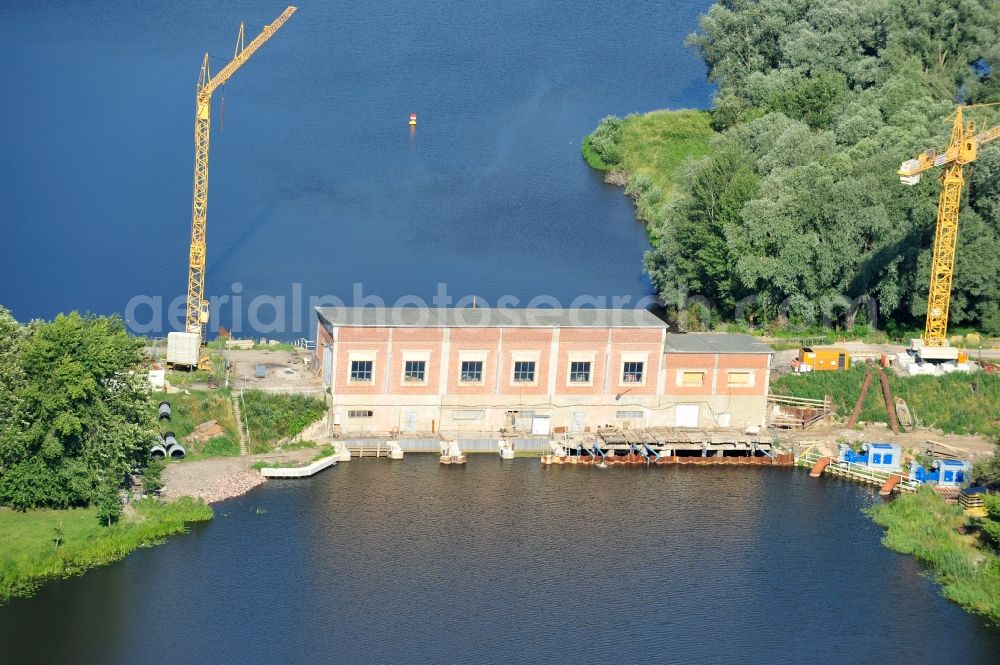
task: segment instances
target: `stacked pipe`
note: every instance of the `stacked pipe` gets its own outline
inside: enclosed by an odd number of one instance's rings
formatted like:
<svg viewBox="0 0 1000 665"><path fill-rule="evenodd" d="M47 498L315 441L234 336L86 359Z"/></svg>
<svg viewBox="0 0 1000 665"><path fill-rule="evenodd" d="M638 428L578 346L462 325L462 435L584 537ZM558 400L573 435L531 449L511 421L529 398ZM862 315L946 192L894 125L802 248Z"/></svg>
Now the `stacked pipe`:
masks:
<svg viewBox="0 0 1000 665"><path fill-rule="evenodd" d="M159 404L158 410L159 416L159 420L161 421L165 420L170 421L171 417L171 408L169 402L164 401Z"/></svg>
<svg viewBox="0 0 1000 665"><path fill-rule="evenodd" d="M164 437L167 455L172 459L179 459L185 457L185 449L180 445L175 436L174 432L168 430Z"/></svg>
<svg viewBox="0 0 1000 665"><path fill-rule="evenodd" d="M150 449L150 456L152 459L161 460L167 456L167 450L164 444L163 435L158 435L159 442Z"/></svg>

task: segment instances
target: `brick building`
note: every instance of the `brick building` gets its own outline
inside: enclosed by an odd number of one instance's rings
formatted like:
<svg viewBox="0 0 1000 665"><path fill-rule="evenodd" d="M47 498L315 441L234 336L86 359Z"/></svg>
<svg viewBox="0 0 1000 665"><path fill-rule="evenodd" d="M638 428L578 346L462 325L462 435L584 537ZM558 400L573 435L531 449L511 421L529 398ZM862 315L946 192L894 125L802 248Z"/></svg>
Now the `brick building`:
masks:
<svg viewBox="0 0 1000 665"><path fill-rule="evenodd" d="M621 427L745 428L764 425L772 349L749 336L707 333L669 334L666 323L646 310L317 308L316 360L325 385L329 387L335 420L345 433L432 432L458 433L516 431L545 435L557 427L569 432L591 431L605 425Z"/></svg>

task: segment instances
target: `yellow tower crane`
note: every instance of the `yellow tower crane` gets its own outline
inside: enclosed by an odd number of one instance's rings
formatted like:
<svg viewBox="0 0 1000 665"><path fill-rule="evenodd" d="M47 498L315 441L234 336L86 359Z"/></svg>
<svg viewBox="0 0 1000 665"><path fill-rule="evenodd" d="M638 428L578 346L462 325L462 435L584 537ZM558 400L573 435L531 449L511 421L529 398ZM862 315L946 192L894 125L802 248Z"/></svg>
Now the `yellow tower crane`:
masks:
<svg viewBox="0 0 1000 665"><path fill-rule="evenodd" d="M976 160L979 147L1000 137L1000 125L984 129L974 116L977 112L990 107L998 107L1000 103L958 106L953 115L953 126L948 146L940 151L932 148L924 151L915 158L905 161L897 172L903 185L916 185L922 174L933 168L944 167L933 250L925 327L919 354L926 359L950 359L957 356L957 352L947 348L947 327L958 235L959 212L964 181L964 166Z"/></svg>
<svg viewBox="0 0 1000 665"><path fill-rule="evenodd" d="M264 27L263 31L248 44L244 44L244 26L241 22L234 58L214 76L210 73L208 52L204 57L197 85L195 127L195 154L192 229L189 258L189 271L186 316L186 332L200 335L198 340L204 340L204 329L209 317L209 302L205 299L206 231L207 218L209 145L212 93L221 86L267 41L275 34L298 8L290 5L275 21Z"/></svg>

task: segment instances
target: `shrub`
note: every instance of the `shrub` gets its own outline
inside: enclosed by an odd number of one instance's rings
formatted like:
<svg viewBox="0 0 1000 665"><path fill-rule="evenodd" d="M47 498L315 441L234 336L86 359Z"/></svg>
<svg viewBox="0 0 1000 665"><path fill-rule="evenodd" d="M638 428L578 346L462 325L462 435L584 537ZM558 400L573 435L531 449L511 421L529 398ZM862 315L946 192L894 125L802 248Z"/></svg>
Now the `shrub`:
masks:
<svg viewBox="0 0 1000 665"><path fill-rule="evenodd" d="M227 436L218 436L208 441L203 448L203 454L206 456L236 456L240 455L239 444Z"/></svg>
<svg viewBox="0 0 1000 665"><path fill-rule="evenodd" d="M162 475L165 465L164 460L150 460L143 474L143 487L145 493L150 494L155 493L162 489L164 485Z"/></svg>

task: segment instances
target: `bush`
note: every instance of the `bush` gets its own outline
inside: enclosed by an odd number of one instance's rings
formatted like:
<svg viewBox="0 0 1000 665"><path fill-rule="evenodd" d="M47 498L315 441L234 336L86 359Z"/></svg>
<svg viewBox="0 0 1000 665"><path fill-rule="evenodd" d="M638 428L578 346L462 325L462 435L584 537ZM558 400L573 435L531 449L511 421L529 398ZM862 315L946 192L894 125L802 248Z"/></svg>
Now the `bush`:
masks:
<svg viewBox="0 0 1000 665"><path fill-rule="evenodd" d="M589 136L591 148L606 165L612 166L619 165L624 157L624 151L621 144L622 136L622 121L619 117L612 115L602 119L593 133Z"/></svg>
<svg viewBox="0 0 1000 665"><path fill-rule="evenodd" d="M164 460L150 460L143 474L143 488L145 493L149 494L153 494L161 490L164 485L162 474L166 464Z"/></svg>
<svg viewBox="0 0 1000 665"><path fill-rule="evenodd" d="M242 403L242 411L247 421L252 452L257 453L266 452L281 439L292 437L300 433L310 424L321 418L325 412L326 406L323 400L301 395L274 395L251 389L243 394Z"/></svg>
<svg viewBox="0 0 1000 665"><path fill-rule="evenodd" d="M240 455L239 444L227 436L218 436L208 441L205 445L202 452L206 456L236 456Z"/></svg>

